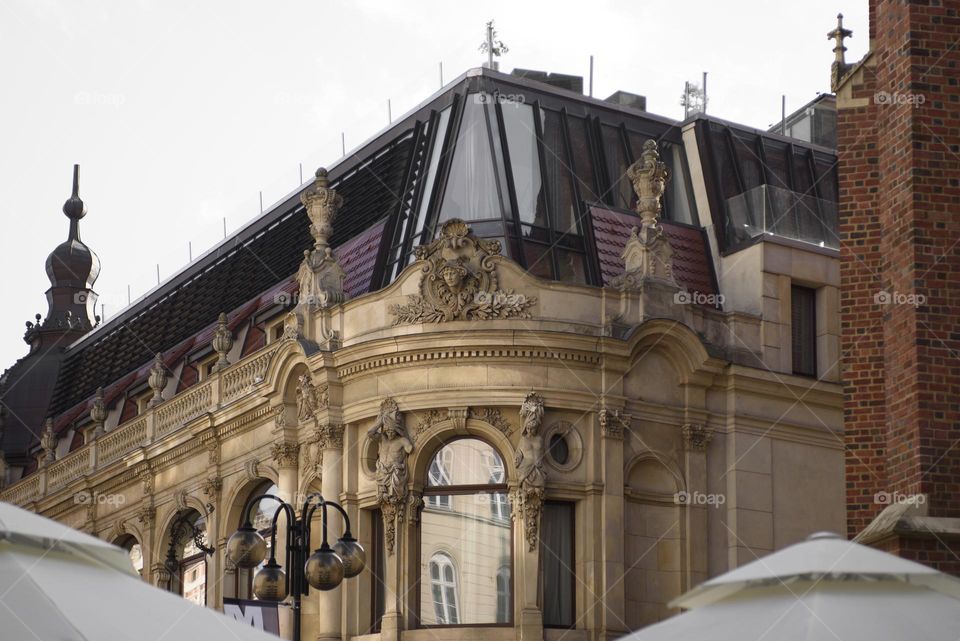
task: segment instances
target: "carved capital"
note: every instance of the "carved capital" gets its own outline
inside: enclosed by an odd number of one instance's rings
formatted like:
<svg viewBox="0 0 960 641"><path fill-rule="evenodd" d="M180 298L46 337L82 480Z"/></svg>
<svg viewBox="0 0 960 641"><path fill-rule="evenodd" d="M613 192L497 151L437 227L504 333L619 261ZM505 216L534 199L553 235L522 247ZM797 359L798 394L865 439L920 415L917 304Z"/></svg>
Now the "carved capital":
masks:
<svg viewBox="0 0 960 641"><path fill-rule="evenodd" d="M332 448L335 449L343 449L344 425L337 423L326 423L318 428L319 442L322 449Z"/></svg>
<svg viewBox="0 0 960 641"><path fill-rule="evenodd" d="M409 296L407 304L391 305L389 312L395 316L394 325L445 322L460 320L482 320L516 318L530 318L530 309L536 302L536 298L499 289L495 259L501 255L500 241L477 238L462 219L450 219L442 225L439 238L428 244L416 248L416 258L425 262L420 284L420 294Z"/></svg>
<svg viewBox="0 0 960 641"><path fill-rule="evenodd" d="M685 451L705 451L713 435L714 429L699 423L689 423L683 425L681 429Z"/></svg>
<svg viewBox="0 0 960 641"><path fill-rule="evenodd" d="M209 500L213 501L217 499L223 487L223 480L218 476L212 476L206 479L205 479L201 486L201 491Z"/></svg>
<svg viewBox="0 0 960 641"><path fill-rule="evenodd" d="M136 513L136 520L147 529L152 528L155 520L156 512L155 508L152 506L145 506L138 509Z"/></svg>
<svg viewBox="0 0 960 641"><path fill-rule="evenodd" d="M632 417L628 414L623 414L619 409L611 410L603 407L598 414L598 418L601 430L602 437L607 438L622 440L624 436L624 431L629 429Z"/></svg>
<svg viewBox="0 0 960 641"><path fill-rule="evenodd" d="M271 455L274 460L280 468L293 468L297 467L298 457L300 446L296 443L282 442L284 443L276 443L272 446Z"/></svg>

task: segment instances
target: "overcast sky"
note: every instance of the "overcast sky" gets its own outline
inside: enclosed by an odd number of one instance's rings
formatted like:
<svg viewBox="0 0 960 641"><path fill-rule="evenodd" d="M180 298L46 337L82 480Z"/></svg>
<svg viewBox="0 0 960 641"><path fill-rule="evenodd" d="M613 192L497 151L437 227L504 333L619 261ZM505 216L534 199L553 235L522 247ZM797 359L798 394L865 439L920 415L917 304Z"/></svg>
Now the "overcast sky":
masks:
<svg viewBox="0 0 960 641"><path fill-rule="evenodd" d="M440 88L440 62L446 82L484 61L478 47L491 17L510 52L500 62L504 72L519 67L587 76L589 55L595 55L594 96L602 98L619 89L645 95L649 112L682 119L679 99L686 80L698 81L707 70L711 114L764 129L779 119L781 94L786 94L789 112L828 89L832 45L826 37L839 10L855 36L848 42L848 60L859 59L867 50L867 0L807 0L803 2L727 1L456 2L361 1L261 2L199 2L6 0L0 4L0 268L4 306L0 318L0 372L25 353L24 322L46 312L44 262L49 252L67 237L68 222L60 210L70 191L72 163L81 164L81 195L89 211L81 226L81 237L99 256L103 267L96 288L110 318L126 305L128 283L134 300L156 284L156 264L163 280L187 265L189 240L195 258L223 237L223 216L230 232L259 214L259 190L266 207L297 187L301 162L305 174L340 157L342 131L349 151L387 125L387 99L398 117Z"/></svg>

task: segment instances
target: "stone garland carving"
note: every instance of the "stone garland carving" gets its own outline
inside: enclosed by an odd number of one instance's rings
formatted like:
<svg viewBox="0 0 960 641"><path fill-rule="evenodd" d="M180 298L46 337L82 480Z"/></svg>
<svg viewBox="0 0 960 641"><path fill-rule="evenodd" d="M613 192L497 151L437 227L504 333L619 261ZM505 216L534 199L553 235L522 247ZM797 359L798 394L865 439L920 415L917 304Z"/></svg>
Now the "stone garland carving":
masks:
<svg viewBox="0 0 960 641"><path fill-rule="evenodd" d="M415 436L419 437L424 432L431 428L435 424L445 419L445 417L441 410L435 409L431 409L426 414L419 417Z"/></svg>
<svg viewBox="0 0 960 641"><path fill-rule="evenodd" d="M277 432L283 430L286 426L286 408L284 404L273 407L274 423L274 428Z"/></svg>
<svg viewBox="0 0 960 641"><path fill-rule="evenodd" d="M211 466L215 466L221 463L221 455L219 442L216 438L212 438L206 442L205 446L208 453L208 461Z"/></svg>
<svg viewBox="0 0 960 641"><path fill-rule="evenodd" d="M646 140L640 158L628 168L627 173L638 196L637 212L641 219L641 227L634 227L621 256L624 262L625 272L611 281L612 286L625 290L640 288L645 281L653 280L677 287L673 274L673 251L659 223L662 207L661 200L669 174L666 164L661 161L656 140Z"/></svg>
<svg viewBox="0 0 960 641"><path fill-rule="evenodd" d="M325 383L319 386L315 386L310 378L309 374L302 374L298 380L297 392L296 392L298 412L298 418L301 422L310 420L312 418L316 417L317 412L329 406L329 386Z"/></svg>
<svg viewBox="0 0 960 641"><path fill-rule="evenodd" d="M408 436L404 427L402 415L395 400L389 397L382 402L376 422L368 433L368 437L380 443L376 468L377 496L384 522L385 542L388 554L393 554L397 523L402 523L407 499L408 463L407 458L414 448L414 444Z"/></svg>
<svg viewBox="0 0 960 641"><path fill-rule="evenodd" d="M689 423L682 426L681 431L685 450L690 451L705 451L713 435L713 429L705 425L698 423Z"/></svg>
<svg viewBox="0 0 960 641"><path fill-rule="evenodd" d="M288 468L297 466L300 445L297 443L284 442L272 444L271 452L271 456L280 468Z"/></svg>
<svg viewBox="0 0 960 641"><path fill-rule="evenodd" d="M155 485L154 476L149 467L144 466L137 471L137 476L141 482L142 486L142 492L145 497L150 497L154 494Z"/></svg>
<svg viewBox="0 0 960 641"><path fill-rule="evenodd" d="M612 410L603 407L598 414L598 418L601 430L601 434L603 437L623 440L624 431L629 429L632 415L621 413L620 409Z"/></svg>
<svg viewBox="0 0 960 641"><path fill-rule="evenodd" d="M328 242L333 232L333 223L339 210L343 203L343 198L333 189L329 187L328 171L320 167L316 172L314 184L301 194L301 199L311 223L310 230L315 242L313 250L304 250L304 258L297 274L297 280L299 284L299 307L310 309L324 308L342 302L345 297L343 286L346 275Z"/></svg>
<svg viewBox="0 0 960 641"><path fill-rule="evenodd" d="M496 408L485 407L477 409L470 408L470 416L476 419L484 421L493 426L505 435L508 436L514 431L508 420L503 415L500 409Z"/></svg>
<svg viewBox="0 0 960 641"><path fill-rule="evenodd" d="M390 312L395 316L394 325L423 323L436 323L460 320L481 320L515 318L530 318L529 308L535 304L536 298L499 289L496 270L496 260L501 250L499 241L476 238L465 222L459 219L450 219L441 226L440 237L428 244L416 248L416 259L426 261L420 283L420 294L410 296L407 304L390 305Z"/></svg>
<svg viewBox="0 0 960 641"><path fill-rule="evenodd" d="M545 493L546 477L542 462L544 453L543 438L540 433L544 412L543 398L535 392L530 392L525 399L519 412L522 426L522 433L515 456L519 485L511 494L512 518L523 520L525 536L530 551L535 551L538 541L539 527Z"/></svg>
<svg viewBox="0 0 960 641"><path fill-rule="evenodd" d="M135 514L137 521L141 524L148 530L153 526L156 514L155 508L151 506L144 506L137 510Z"/></svg>
<svg viewBox="0 0 960 641"><path fill-rule="evenodd" d="M203 481L201 488L202 493L211 501L216 500L222 490L223 482L221 478L217 476L211 476Z"/></svg>

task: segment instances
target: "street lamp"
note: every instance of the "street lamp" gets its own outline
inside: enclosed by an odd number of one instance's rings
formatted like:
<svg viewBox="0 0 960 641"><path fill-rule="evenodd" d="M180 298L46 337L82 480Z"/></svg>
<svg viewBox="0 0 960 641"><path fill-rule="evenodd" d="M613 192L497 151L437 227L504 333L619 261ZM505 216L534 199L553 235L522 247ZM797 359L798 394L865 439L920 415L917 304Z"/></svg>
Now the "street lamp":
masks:
<svg viewBox="0 0 960 641"><path fill-rule="evenodd" d="M309 587L324 591L335 589L344 579L354 577L361 573L365 564L365 550L351 534L349 516L340 504L325 500L320 494L312 494L306 497L298 520L292 506L275 495L266 494L250 498L245 505L243 525L227 540L226 555L238 567L251 569L256 567L265 559L267 546L264 537L253 527L250 510L261 500L272 499L280 503L272 517L270 558L253 579L253 590L258 599L269 601L282 601L290 594L293 598L294 624L293 640L300 641L300 611L301 597L308 594ZM346 526L343 535L331 548L327 539L328 506L339 510ZM287 526L285 566L289 574L276 562L277 525L280 513L285 513ZM312 518L317 507L321 508L322 540L321 546L308 556Z"/></svg>

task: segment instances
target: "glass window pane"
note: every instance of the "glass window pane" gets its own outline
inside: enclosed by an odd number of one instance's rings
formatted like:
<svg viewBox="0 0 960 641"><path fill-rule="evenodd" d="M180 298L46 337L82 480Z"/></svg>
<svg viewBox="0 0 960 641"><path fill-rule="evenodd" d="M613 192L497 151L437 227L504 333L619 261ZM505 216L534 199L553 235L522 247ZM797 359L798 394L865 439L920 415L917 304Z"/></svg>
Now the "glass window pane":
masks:
<svg viewBox="0 0 960 641"><path fill-rule="evenodd" d="M493 108L488 103L477 99L479 93L467 97L464 107L464 114L455 142L456 147L440 213L439 222L458 217L467 221L502 218L500 195L500 177L496 171L499 147L499 136L494 119L490 118L488 112Z"/></svg>
<svg viewBox="0 0 960 641"><path fill-rule="evenodd" d="M602 125L604 154L610 186L607 196L609 201L616 207L629 210L633 209L634 194L631 183L626 173L628 164L620 132L618 128L608 125Z"/></svg>
<svg viewBox="0 0 960 641"><path fill-rule="evenodd" d="M683 145L679 144L663 143L663 155L670 173L670 179L666 186L665 211L665 219L688 224L699 224L695 211L695 204L693 200L692 189L688 182L688 175Z"/></svg>
<svg viewBox="0 0 960 641"><path fill-rule="evenodd" d="M427 216L427 212L435 184L436 176L451 111L451 107L447 107L439 113L433 147L430 154L429 168L425 180L413 233L419 235L423 230ZM417 246L413 244L411 248Z"/></svg>
<svg viewBox="0 0 960 641"><path fill-rule="evenodd" d="M501 594L494 579L501 568L511 566L511 522L509 518L501 519L491 518L489 504L496 502L506 503L506 491L494 491L450 495L451 509L443 510L433 509L426 503L421 515L421 559L428 560L423 566L421 581L421 623L425 625L494 624L502 621L498 613L498 602L503 599L512 602L510 595ZM509 584L504 588L509 592Z"/></svg>
<svg viewBox="0 0 960 641"><path fill-rule="evenodd" d="M541 110L541 126L543 133L542 143L544 156L543 177L553 218L551 227L561 233L577 233L576 217L577 213L573 192L573 178L567 163L567 150L563 135L560 116L557 112Z"/></svg>
<svg viewBox="0 0 960 641"><path fill-rule="evenodd" d="M523 247L528 272L538 277L551 280L554 279L552 263L552 250L546 245L541 245L536 243L524 242Z"/></svg>
<svg viewBox="0 0 960 641"><path fill-rule="evenodd" d="M481 440L468 438L454 440L440 448L432 460L427 480L428 487L475 485L490 485L491 468L503 470L503 462L498 452L490 445Z"/></svg>
<svg viewBox="0 0 960 641"><path fill-rule="evenodd" d="M543 588L543 626L560 627L573 627L575 610L574 597L574 551L573 547L574 517L574 505L570 503L549 502L544 505L541 538L541 584Z"/></svg>
<svg viewBox="0 0 960 641"><path fill-rule="evenodd" d="M559 273L557 278L559 281L586 284L587 280L584 255L580 253L567 251L556 247L554 250L557 256L558 268Z"/></svg>
<svg viewBox="0 0 960 641"><path fill-rule="evenodd" d="M182 595L187 600L200 605L205 605L206 601L205 597L206 579L206 560L202 557L194 561L185 563L182 568Z"/></svg>
<svg viewBox="0 0 960 641"><path fill-rule="evenodd" d="M593 163L587 132L587 124L584 119L576 117L568 117L573 167L582 199L587 202L596 202L600 201L594 180Z"/></svg>
<svg viewBox="0 0 960 641"><path fill-rule="evenodd" d="M514 102L508 102L501 107L507 141L507 145L517 202L519 218L521 222L534 224L544 227L548 226L541 189L542 184L533 110L531 105Z"/></svg>

